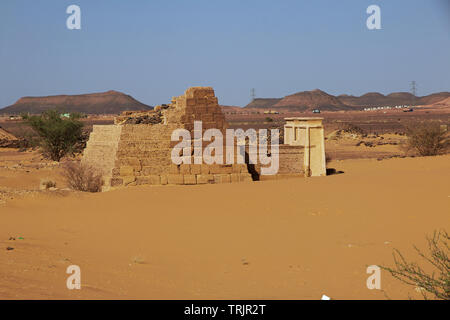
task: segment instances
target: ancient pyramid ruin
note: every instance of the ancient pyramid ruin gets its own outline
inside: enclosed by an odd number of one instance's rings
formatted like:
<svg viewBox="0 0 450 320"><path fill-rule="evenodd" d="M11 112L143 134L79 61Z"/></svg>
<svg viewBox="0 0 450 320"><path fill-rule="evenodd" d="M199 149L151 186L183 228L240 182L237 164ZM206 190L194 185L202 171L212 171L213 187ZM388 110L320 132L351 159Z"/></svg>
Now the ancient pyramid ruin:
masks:
<svg viewBox="0 0 450 320"><path fill-rule="evenodd" d="M195 145L194 121L202 121L201 141L206 130L218 129L225 138L228 125L211 87L190 87L183 95L173 98L170 104L158 106L152 111L125 111L115 119L115 125L94 125L82 159L83 163L93 166L102 171L105 183L104 189L107 190L111 187L134 185L198 184L239 182L297 176L325 175L325 161L322 120L318 118L285 119L289 122L284 128L289 132L287 144L279 145L275 149L271 146L267 153L277 154L279 161L279 168L277 174L270 176L261 176L261 163L250 164L248 160L254 154L247 146L245 154L245 163L236 162L237 146L234 152L234 164L205 164L194 160L200 155L193 152L187 156L190 164L173 164L171 153L178 141L171 141L171 134L178 129L186 129L194 138L188 143ZM203 143L200 157L206 145ZM220 154L221 158L226 154Z"/></svg>
<svg viewBox="0 0 450 320"><path fill-rule="evenodd" d="M188 130L193 134L195 120L202 120L202 131L212 128L216 128L223 131L228 127L212 87L191 87L182 96L174 97L169 105L157 106L153 111L137 112L125 112L115 119L115 125L95 125L91 134L85 150L82 161L100 169L103 173L106 187L149 184L154 185L177 184L197 184L252 181L251 175L245 164L220 165L216 164L188 164L174 165L171 160L171 150L177 142L171 141L171 135L173 131L180 128Z"/></svg>

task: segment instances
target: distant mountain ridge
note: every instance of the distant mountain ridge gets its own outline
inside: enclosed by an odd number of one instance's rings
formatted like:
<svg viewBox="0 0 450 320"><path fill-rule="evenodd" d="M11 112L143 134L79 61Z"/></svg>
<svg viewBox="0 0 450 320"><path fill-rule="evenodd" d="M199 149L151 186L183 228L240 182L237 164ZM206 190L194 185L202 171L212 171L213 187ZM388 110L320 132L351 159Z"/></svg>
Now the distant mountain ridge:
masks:
<svg viewBox="0 0 450 320"><path fill-rule="evenodd" d="M285 97L273 106L275 107L293 109L298 111L302 111L314 109L318 108L318 109L330 111L346 110L353 109L345 104L341 102L338 98L318 89L314 89L316 90L300 92Z"/></svg>
<svg viewBox="0 0 450 320"><path fill-rule="evenodd" d="M245 107L252 108L269 108L273 106L283 99L281 98L256 98Z"/></svg>
<svg viewBox="0 0 450 320"><path fill-rule="evenodd" d="M407 92L396 92L386 95L376 92L372 92L359 96L345 95L333 96L321 90L317 89L310 91L303 91L281 98L256 98L244 108L279 109L294 111L310 111L314 109L319 109L325 111L354 110L360 110L366 107L392 106L399 105L425 105L437 103L450 97L450 92L440 92L421 97L416 97ZM0 114L9 114L14 115L25 113L38 114L45 110L58 108L61 112L78 112L88 114L117 114L129 110L150 110L154 107L142 103L130 96L114 90L106 91L108 92L73 95L61 95L37 97L22 97L13 105L0 109Z"/></svg>
<svg viewBox="0 0 450 320"><path fill-rule="evenodd" d="M38 97L26 97L20 98L17 102L10 106L0 109L0 114L16 114L25 113L38 114L43 111L56 108L63 112L77 112L89 114L117 114L129 110L149 110L153 108L140 102L129 95L116 91L111 90L106 92L75 95L61 95Z"/></svg>
<svg viewBox="0 0 450 320"><path fill-rule="evenodd" d="M318 89L310 91L304 91L293 94L280 99L271 98L269 99L258 98L253 100L246 108L262 108L285 109L296 111L304 111L316 109L327 111L352 110L359 110L365 107L395 106L398 105L423 105L436 103L450 97L450 92L444 92L434 93L426 96L420 97L415 96L407 92L396 92L386 95L376 92L370 92L360 96L345 95L333 96L321 90Z"/></svg>

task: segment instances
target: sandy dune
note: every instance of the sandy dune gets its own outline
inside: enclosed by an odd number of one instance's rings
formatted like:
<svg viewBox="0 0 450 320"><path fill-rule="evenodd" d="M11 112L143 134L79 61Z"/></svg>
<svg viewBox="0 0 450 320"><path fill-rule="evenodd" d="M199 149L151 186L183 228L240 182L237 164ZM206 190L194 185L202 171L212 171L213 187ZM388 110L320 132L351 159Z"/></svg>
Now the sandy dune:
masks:
<svg viewBox="0 0 450 320"><path fill-rule="evenodd" d="M371 265L392 265L392 248L398 248L408 257L418 260L411 245L425 246L425 235L436 229L450 227L450 155L437 157L394 159L379 161L373 159L332 162L330 166L346 173L320 178L296 179L220 185L144 187L132 187L100 194L71 193L68 197L45 192L36 197L16 199L0 205L0 298L62 298L217 299L320 299L322 293L336 299L404 299L415 295L415 291L382 272L382 291L366 289L366 266ZM66 267L73 264L80 265L82 274L82 289L69 291L66 287ZM8 246L15 249L7 251Z"/></svg>

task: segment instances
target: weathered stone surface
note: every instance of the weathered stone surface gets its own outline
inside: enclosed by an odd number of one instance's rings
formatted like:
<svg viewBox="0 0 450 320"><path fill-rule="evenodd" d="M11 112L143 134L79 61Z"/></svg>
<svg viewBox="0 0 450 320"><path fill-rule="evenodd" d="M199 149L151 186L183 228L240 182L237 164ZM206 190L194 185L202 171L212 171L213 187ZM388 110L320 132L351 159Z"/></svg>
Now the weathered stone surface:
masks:
<svg viewBox="0 0 450 320"><path fill-rule="evenodd" d="M134 176L124 176L123 178L122 176L123 182L123 183L125 186L128 185L134 185L135 180L136 182L136 177Z"/></svg>
<svg viewBox="0 0 450 320"><path fill-rule="evenodd" d="M249 182L253 181L251 174L247 173L241 173L240 176L240 182Z"/></svg>
<svg viewBox="0 0 450 320"><path fill-rule="evenodd" d="M119 183L119 180L111 181L112 177L117 175L119 169L116 165L118 147L122 130L122 126L102 125L94 125L88 141L83 155L82 162L98 169L102 173L105 183L102 189L103 191L107 191L110 186L115 186L122 185L123 181ZM117 171L113 172L115 168Z"/></svg>
<svg viewBox="0 0 450 320"><path fill-rule="evenodd" d="M168 177L167 178L168 184L184 184L184 179L183 175L177 174L170 174L166 176Z"/></svg>
<svg viewBox="0 0 450 320"><path fill-rule="evenodd" d="M223 183L229 183L231 182L231 178L230 175L226 174L215 174L214 177L214 183L218 184Z"/></svg>
<svg viewBox="0 0 450 320"><path fill-rule="evenodd" d="M113 187L118 186L122 186L123 184L123 179L121 178L112 178L110 182L111 186Z"/></svg>
<svg viewBox="0 0 450 320"><path fill-rule="evenodd" d="M214 183L214 176L209 174L201 174L196 176L197 180L197 184L205 184Z"/></svg>
<svg viewBox="0 0 450 320"><path fill-rule="evenodd" d="M171 174L178 174L180 173L179 168L178 166L174 164L170 164L169 167L168 173L169 172Z"/></svg>
<svg viewBox="0 0 450 320"><path fill-rule="evenodd" d="M152 175L148 177L149 181L150 184L153 185L161 185L161 176L157 175Z"/></svg>
<svg viewBox="0 0 450 320"><path fill-rule="evenodd" d="M192 185L197 183L196 178L196 176L195 175L185 174L184 177L184 184L188 185Z"/></svg>
<svg viewBox="0 0 450 320"><path fill-rule="evenodd" d="M190 170L191 174L192 174L196 175L201 174L201 165L199 164L193 164L190 166Z"/></svg>
<svg viewBox="0 0 450 320"><path fill-rule="evenodd" d="M293 118L286 118L286 123L284 127L285 136L284 141L287 145L294 146L299 146L304 148L303 167L303 171L305 172L305 176L322 176L326 175L325 147L324 144L324 129L322 123L323 118L312 118L297 117Z"/></svg>
<svg viewBox="0 0 450 320"><path fill-rule="evenodd" d="M237 173L234 173L230 174L230 179L232 183L236 182L240 182L240 175Z"/></svg>
<svg viewBox="0 0 450 320"><path fill-rule="evenodd" d="M201 166L201 174L204 175L209 174L210 172L210 165L204 164L199 165Z"/></svg>
<svg viewBox="0 0 450 320"><path fill-rule="evenodd" d="M260 165L232 164L197 164L194 160L199 159L209 142L203 141L201 150L192 150L192 154L186 156L186 160L190 159L190 164L175 165L171 159L172 149L179 141L171 141L171 133L177 129L186 129L190 131L194 140L194 121L202 120L202 134L208 129L212 128L219 129L226 138L225 130L228 126L212 87L194 87L186 90L185 94L172 99L171 104L159 106L151 111L125 112L115 119L115 125L101 126L95 126L86 147L83 157L83 161L95 165L102 171L107 186L119 186L148 184L153 185L223 183L249 181L260 172ZM302 171L303 148L287 146L279 151L281 173L297 173ZM248 173L251 167L252 174Z"/></svg>
<svg viewBox="0 0 450 320"><path fill-rule="evenodd" d="M180 168L180 174L190 174L190 165L188 164L181 164L179 170Z"/></svg>
<svg viewBox="0 0 450 320"><path fill-rule="evenodd" d="M121 166L120 169L120 175L123 176L133 176L134 174L134 168L130 166Z"/></svg>
<svg viewBox="0 0 450 320"><path fill-rule="evenodd" d="M193 155L190 164L175 165L171 161L171 150L178 142L171 141L171 134L175 129L182 128L190 130L193 138L194 120L203 120L202 133L209 128L216 128L224 132L227 126L225 119L214 93L212 87L193 87L186 90L184 95L172 98L172 104L159 106L153 110L136 112L130 111L124 112L115 119L115 126L94 126L94 130L91 134L83 159L93 162L102 167L104 174L114 178L114 180L109 180L107 184L117 186L135 184L197 184L197 180L208 183L212 181L211 177L198 178L199 175L207 175L211 172L224 174L233 172L233 166L214 165L213 171L207 164L194 164L194 158L200 157L202 153ZM103 159L107 159L107 165L101 165ZM227 177L219 180L228 181Z"/></svg>
<svg viewBox="0 0 450 320"><path fill-rule="evenodd" d="M136 184L139 185L146 185L150 183L150 181L148 177L137 177L136 180Z"/></svg>

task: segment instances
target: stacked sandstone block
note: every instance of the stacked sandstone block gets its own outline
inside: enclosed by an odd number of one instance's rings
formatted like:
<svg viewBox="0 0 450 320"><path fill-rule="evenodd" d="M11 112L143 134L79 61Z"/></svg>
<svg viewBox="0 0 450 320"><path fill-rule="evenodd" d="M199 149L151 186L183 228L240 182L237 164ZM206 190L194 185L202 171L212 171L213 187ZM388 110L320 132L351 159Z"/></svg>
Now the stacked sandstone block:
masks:
<svg viewBox="0 0 450 320"><path fill-rule="evenodd" d="M304 177L304 168L303 163L304 153L304 149L300 147L287 145L279 145L277 154L279 163L279 167L278 171L276 175L261 175L261 164L254 165L254 175L256 180L268 180L281 179L295 177ZM275 156L274 150L269 150L271 157ZM269 165L263 165L263 167L269 167Z"/></svg>
<svg viewBox="0 0 450 320"><path fill-rule="evenodd" d="M193 135L194 125L194 121L202 121L203 132L208 129L215 128L224 131L227 127L224 114L218 104L218 100L215 96L214 91L211 87L191 87L181 96L172 98L172 106L174 106L174 112L167 112L167 122L183 124L183 128L188 129Z"/></svg>
<svg viewBox="0 0 450 320"><path fill-rule="evenodd" d="M83 155L82 162L95 167L102 172L106 190L110 184L112 176L112 169L115 165L116 161L116 155L121 134L122 128L121 126L105 125L94 125L88 141Z"/></svg>
<svg viewBox="0 0 450 320"><path fill-rule="evenodd" d="M211 87L194 87L187 90L184 95L174 98L169 106L161 110L162 119L161 123L153 124L130 124L99 126L95 126L90 138L82 160L98 167L105 173L107 186L146 185L224 183L246 181L253 181L245 164L221 165L194 164L194 154L191 155L191 164L176 165L172 163L171 156L172 149L178 142L171 141L171 133L177 129L188 129L191 133L191 137L194 138L194 121L202 120L202 135L206 129L215 128L221 130L225 137L226 121ZM208 142L203 142L203 150Z"/></svg>
<svg viewBox="0 0 450 320"><path fill-rule="evenodd" d="M138 173L134 172L134 175L139 174L134 181L132 175L130 180L123 180L125 177L117 178L122 180L118 183L121 185L128 182L137 185L144 185L148 184L153 185L164 185L168 184L191 185L200 184L241 182L246 181L252 181L251 176L248 172L246 165L224 165L186 164L177 165L171 164L168 174L146 174L146 172ZM115 186L115 180L113 178L114 184ZM132 172L128 172L127 175Z"/></svg>
<svg viewBox="0 0 450 320"><path fill-rule="evenodd" d="M155 185L178 184L196 184L250 181L251 177L245 164L225 165L211 164L213 165L201 164L194 164L194 156L191 156L191 164L184 164L176 165L172 163L171 156L171 152L173 147L177 142L170 141L170 136L173 130L179 128L175 125L123 125L122 132L117 153L117 158L115 167L112 171L112 175L111 186L132 185L143 185L148 184Z"/></svg>

